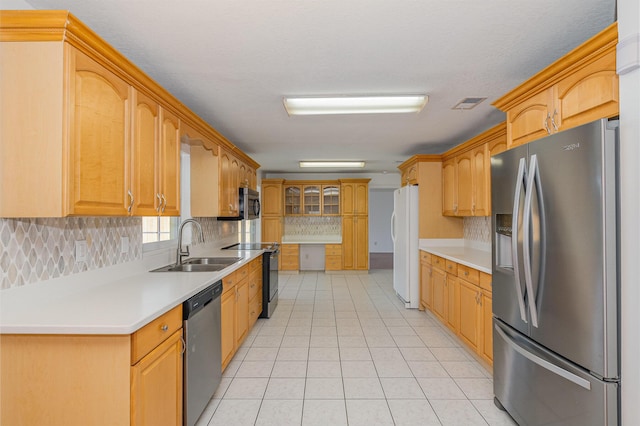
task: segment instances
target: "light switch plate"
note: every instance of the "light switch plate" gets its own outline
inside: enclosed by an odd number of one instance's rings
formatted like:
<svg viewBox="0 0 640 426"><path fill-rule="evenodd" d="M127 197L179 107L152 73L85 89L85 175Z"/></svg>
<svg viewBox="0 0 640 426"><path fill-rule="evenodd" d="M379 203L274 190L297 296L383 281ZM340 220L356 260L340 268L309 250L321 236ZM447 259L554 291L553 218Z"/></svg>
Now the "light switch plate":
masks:
<svg viewBox="0 0 640 426"><path fill-rule="evenodd" d="M77 240L75 243L75 261L78 262L85 262L87 261L88 253L88 248L87 241L85 240Z"/></svg>
<svg viewBox="0 0 640 426"><path fill-rule="evenodd" d="M123 254L127 254L129 251L129 238L125 236L124 236L120 238L120 253Z"/></svg>

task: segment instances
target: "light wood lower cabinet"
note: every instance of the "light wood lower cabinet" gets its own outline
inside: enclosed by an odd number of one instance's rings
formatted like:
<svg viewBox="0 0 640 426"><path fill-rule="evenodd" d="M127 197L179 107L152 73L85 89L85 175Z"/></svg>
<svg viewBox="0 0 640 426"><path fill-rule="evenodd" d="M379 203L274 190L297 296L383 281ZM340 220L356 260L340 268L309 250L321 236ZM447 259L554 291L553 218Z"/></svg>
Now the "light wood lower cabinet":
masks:
<svg viewBox="0 0 640 426"><path fill-rule="evenodd" d="M182 424L182 304L130 335L0 335L0 362L3 367L0 371L0 387L5 391L0 394L0 425L56 425L75 426L112 424L117 425L166 425L177 426Z"/></svg>
<svg viewBox="0 0 640 426"><path fill-rule="evenodd" d="M281 247L281 252L280 256L282 260L281 266L281 270L286 271L299 271L299 244L282 244Z"/></svg>
<svg viewBox="0 0 640 426"><path fill-rule="evenodd" d="M342 244L325 244L325 271L333 271L342 270Z"/></svg>
<svg viewBox="0 0 640 426"><path fill-rule="evenodd" d="M421 308L427 308L464 343L488 363L492 365L493 355L492 306L491 275L479 271L426 252L421 250Z"/></svg>
<svg viewBox="0 0 640 426"><path fill-rule="evenodd" d="M223 278L223 293L221 297L221 349L222 369L224 370L242 344L261 312L262 296L262 257L258 257L234 272Z"/></svg>

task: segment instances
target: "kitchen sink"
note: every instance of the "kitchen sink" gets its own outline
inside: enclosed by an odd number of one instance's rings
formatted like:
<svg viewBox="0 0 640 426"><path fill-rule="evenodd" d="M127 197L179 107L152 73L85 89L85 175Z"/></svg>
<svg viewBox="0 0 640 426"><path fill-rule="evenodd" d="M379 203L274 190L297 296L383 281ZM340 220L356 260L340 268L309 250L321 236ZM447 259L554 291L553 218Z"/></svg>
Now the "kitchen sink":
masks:
<svg viewBox="0 0 640 426"><path fill-rule="evenodd" d="M191 258L186 260L180 265L171 264L163 267L152 270L151 272L210 272L219 271L243 259L239 257L204 257L202 258Z"/></svg>

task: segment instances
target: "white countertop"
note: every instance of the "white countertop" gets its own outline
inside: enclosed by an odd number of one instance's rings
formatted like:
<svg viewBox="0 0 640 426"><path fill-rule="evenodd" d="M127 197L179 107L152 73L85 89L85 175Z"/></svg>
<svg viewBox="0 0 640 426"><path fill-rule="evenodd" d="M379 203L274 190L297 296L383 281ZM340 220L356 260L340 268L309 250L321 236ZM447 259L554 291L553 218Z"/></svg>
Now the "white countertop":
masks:
<svg viewBox="0 0 640 426"><path fill-rule="evenodd" d="M175 250L171 250L174 256L166 255L161 259L137 261L45 281L0 291L0 333L9 334L130 334L248 262L261 255L262 251L247 251L225 250L203 246L193 248L192 256L240 257L244 258L219 272L147 272L152 269L171 263L170 256L175 262Z"/></svg>
<svg viewBox="0 0 640 426"><path fill-rule="evenodd" d="M282 238L282 244L342 244L342 235L284 235Z"/></svg>
<svg viewBox="0 0 640 426"><path fill-rule="evenodd" d="M421 239L419 243L419 249L436 255L475 269L488 274L492 274L491 255L491 248L490 244L466 241L461 239L452 239L448 240L442 239Z"/></svg>

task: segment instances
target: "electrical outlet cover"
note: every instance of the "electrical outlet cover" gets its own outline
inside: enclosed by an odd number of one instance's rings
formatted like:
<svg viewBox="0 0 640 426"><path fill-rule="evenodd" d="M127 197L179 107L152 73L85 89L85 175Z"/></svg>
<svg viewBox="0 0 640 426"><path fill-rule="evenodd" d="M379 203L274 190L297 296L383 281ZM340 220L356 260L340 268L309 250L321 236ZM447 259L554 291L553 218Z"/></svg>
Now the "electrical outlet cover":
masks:
<svg viewBox="0 0 640 426"><path fill-rule="evenodd" d="M125 236L123 236L122 238L121 236L120 248L121 250L120 249L121 254L125 254L129 252L129 238Z"/></svg>
<svg viewBox="0 0 640 426"><path fill-rule="evenodd" d="M79 240L75 242L75 261L78 262L85 262L87 261L88 253L88 248L87 241L85 240Z"/></svg>

